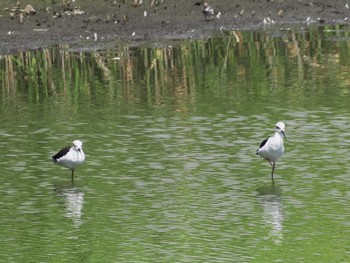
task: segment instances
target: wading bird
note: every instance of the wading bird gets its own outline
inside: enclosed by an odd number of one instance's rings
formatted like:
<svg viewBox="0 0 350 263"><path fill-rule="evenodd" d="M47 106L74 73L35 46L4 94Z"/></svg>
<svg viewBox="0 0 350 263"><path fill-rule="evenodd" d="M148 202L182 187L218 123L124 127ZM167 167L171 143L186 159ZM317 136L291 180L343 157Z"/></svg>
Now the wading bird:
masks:
<svg viewBox="0 0 350 263"><path fill-rule="evenodd" d="M284 132L285 130L285 124L282 122L277 122L276 124L274 136L270 137L266 139L261 143L259 148L256 153L258 155L267 160L272 166L272 170L271 177L273 182L275 181L274 180L273 176L275 167L275 163L280 159L284 152L283 138L287 138Z"/></svg>
<svg viewBox="0 0 350 263"><path fill-rule="evenodd" d="M214 9L211 7L210 7L208 3L204 3L203 6L203 11L202 11L205 18L205 21L211 20L214 16Z"/></svg>
<svg viewBox="0 0 350 263"><path fill-rule="evenodd" d="M208 21L213 19L215 15L218 20L221 16L221 12L219 11L220 12L215 12L213 8L210 6L209 5L209 4L205 2L203 5L203 10L202 12L205 18L205 21Z"/></svg>
<svg viewBox="0 0 350 263"><path fill-rule="evenodd" d="M85 155L82 148L82 142L79 140L74 140L73 142L73 146L69 147L66 147L62 149L56 154L52 157L52 161L57 164L72 170L72 172L71 176L72 184L73 182L74 169L78 166L83 163L85 159Z"/></svg>

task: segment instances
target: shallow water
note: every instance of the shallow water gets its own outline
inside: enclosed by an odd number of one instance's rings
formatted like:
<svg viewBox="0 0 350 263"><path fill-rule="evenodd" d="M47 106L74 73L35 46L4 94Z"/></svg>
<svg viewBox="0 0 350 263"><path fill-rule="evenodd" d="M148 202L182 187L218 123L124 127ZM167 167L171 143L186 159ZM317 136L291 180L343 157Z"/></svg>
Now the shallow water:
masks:
<svg viewBox="0 0 350 263"><path fill-rule="evenodd" d="M87 52L65 47L2 56L0 60L1 97L0 162L2 172L0 188L2 214L0 221L1 262L316 262L346 262L350 260L348 207L350 202L350 168L347 151L350 140L350 100L348 74L350 65L348 28L313 28L304 32L282 31L278 34L267 32L226 32L213 39L180 41L167 46L127 47ZM271 166L254 154L262 139L273 134L274 125L279 119L286 123L285 155L276 166L274 188L270 179ZM70 171L51 163L50 156L75 139L82 139L87 161L76 170L74 185L70 183Z"/></svg>

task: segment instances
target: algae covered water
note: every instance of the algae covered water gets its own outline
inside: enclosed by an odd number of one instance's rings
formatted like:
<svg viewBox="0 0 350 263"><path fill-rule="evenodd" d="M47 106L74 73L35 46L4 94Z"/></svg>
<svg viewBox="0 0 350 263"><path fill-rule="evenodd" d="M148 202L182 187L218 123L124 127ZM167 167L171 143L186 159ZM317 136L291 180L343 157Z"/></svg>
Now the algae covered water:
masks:
<svg viewBox="0 0 350 263"><path fill-rule="evenodd" d="M1 199L0 261L7 262L294 262L349 262L349 236L350 168L347 155L350 141L349 44L347 30L339 28L313 28L302 33L284 32L277 36L264 32L237 32L230 32L213 39L180 41L168 46L129 47L119 46L109 50L83 51L62 47L2 56L0 60L1 97L0 112L1 123L0 192ZM271 166L255 154L262 139L272 135L275 122L282 120L286 125L285 154L276 166L274 188L270 178ZM86 162L76 170L74 186L70 181L70 171L52 163L50 157L65 144L69 145L75 139L83 140Z"/></svg>

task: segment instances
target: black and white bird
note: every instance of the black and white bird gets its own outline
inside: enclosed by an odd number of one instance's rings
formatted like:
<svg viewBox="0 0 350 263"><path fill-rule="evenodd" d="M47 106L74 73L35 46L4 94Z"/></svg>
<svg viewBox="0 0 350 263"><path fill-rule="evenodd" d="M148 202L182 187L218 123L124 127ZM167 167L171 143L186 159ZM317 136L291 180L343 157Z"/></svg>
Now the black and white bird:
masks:
<svg viewBox="0 0 350 263"><path fill-rule="evenodd" d="M208 21L214 18L215 15L218 18L220 18L221 14L221 12L219 12L215 13L214 10L210 5L209 7L209 4L205 2L203 5L203 10L202 12L205 18L205 21Z"/></svg>
<svg viewBox="0 0 350 263"><path fill-rule="evenodd" d="M72 182L73 184L73 181L74 169L80 165L85 161L85 155L82 148L82 142L79 140L74 140L73 142L73 146L70 147L66 147L62 149L56 154L52 157L52 161L57 164L72 170L72 172L71 176Z"/></svg>
<svg viewBox="0 0 350 263"><path fill-rule="evenodd" d="M275 167L275 163L281 158L284 152L283 138L287 138L284 132L285 130L285 124L282 122L277 122L276 124L274 136L268 138L262 141L259 148L256 153L258 155L262 157L268 161L272 167L272 171L271 176L273 182L273 176Z"/></svg>

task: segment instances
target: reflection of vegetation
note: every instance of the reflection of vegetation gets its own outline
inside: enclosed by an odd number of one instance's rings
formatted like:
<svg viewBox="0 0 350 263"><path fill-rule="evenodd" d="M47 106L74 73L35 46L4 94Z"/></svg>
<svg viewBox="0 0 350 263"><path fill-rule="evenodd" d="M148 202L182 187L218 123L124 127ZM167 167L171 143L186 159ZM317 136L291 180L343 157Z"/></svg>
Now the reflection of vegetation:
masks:
<svg viewBox="0 0 350 263"><path fill-rule="evenodd" d="M182 111L186 110L186 106L204 93L214 96L230 96L234 99L238 96L265 96L269 93L278 91L282 87L289 87L283 94L291 98L308 95L314 89L329 89L329 83L338 83L345 93L349 84L347 74L349 70L349 42L341 40L349 35L337 26L326 28L311 28L308 32L296 33L289 31L281 31L277 37L267 32L225 32L219 37L206 40L184 41L179 46L147 47L125 47L107 51L82 52L71 51L66 47L24 52L14 55L4 55L0 61L0 79L2 83L1 91L3 100L21 97L29 100L30 103L37 103L46 98L62 95L65 102L71 104L80 99L96 104L143 103L160 106L165 103L173 105L175 110Z"/></svg>

